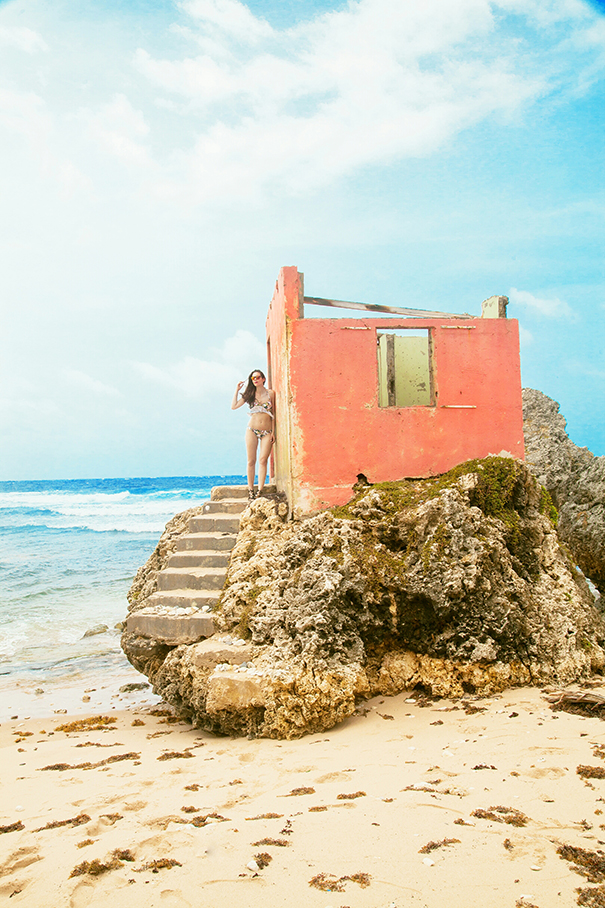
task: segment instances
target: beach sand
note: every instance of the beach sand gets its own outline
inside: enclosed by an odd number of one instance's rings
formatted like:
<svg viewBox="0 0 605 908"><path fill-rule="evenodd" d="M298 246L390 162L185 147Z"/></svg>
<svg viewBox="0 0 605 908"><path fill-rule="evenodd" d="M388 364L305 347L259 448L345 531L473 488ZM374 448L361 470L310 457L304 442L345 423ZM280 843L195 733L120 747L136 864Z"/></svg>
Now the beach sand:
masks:
<svg viewBox="0 0 605 908"><path fill-rule="evenodd" d="M68 731L69 717L17 718L1 724L2 784L2 826L19 826L0 835L0 895L29 908L96 906L178 908L203 905L207 908L302 906L313 908L477 908L485 906L576 906L578 889L590 886L556 851L561 844L594 851L605 845L605 779L584 779L575 771L580 764L605 769L597 748L604 743L605 725L597 718L552 711L538 689L517 689L483 701L435 701L423 707L414 694L370 700L336 729L294 741L217 738L166 715L150 715L150 704L108 714L110 725ZM111 867L98 875L86 872L100 863Z"/></svg>

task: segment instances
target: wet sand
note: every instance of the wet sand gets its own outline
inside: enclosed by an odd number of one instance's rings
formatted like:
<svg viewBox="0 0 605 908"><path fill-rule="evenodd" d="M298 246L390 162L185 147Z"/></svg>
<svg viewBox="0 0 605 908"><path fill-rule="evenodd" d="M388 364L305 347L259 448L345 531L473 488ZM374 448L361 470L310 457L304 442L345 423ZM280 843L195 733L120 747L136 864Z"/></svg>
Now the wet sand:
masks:
<svg viewBox="0 0 605 908"><path fill-rule="evenodd" d="M436 701L422 708L414 695L375 699L361 706L358 714L331 731L294 741L216 738L166 715L151 715L149 704L102 713L92 708L83 718L105 715L111 722L77 729L64 714L1 722L2 827L17 827L0 835L0 895L29 908L112 906L279 908L286 906L350 908L477 908L485 906L569 906L577 904L577 889L591 885L557 854L558 846L569 845L593 852L605 846L605 779L581 777L576 770L584 764L605 770L599 747L605 740L602 720L552 711L537 689L519 689L484 701Z"/></svg>
<svg viewBox="0 0 605 908"><path fill-rule="evenodd" d="M33 718L57 714L68 715L90 714L100 711L130 708L158 703L160 698L153 694L145 676L136 671L121 653L111 654L98 658L71 660L34 671L21 667L0 676L0 724L14 715ZM127 692L120 690L127 686L132 689Z"/></svg>

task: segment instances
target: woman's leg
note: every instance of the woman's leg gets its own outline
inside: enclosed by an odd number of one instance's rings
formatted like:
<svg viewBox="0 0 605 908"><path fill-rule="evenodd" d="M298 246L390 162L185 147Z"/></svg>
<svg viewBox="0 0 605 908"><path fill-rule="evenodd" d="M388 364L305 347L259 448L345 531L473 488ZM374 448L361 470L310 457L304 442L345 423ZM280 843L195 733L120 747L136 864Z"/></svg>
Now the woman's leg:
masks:
<svg viewBox="0 0 605 908"><path fill-rule="evenodd" d="M256 464L256 456L258 444L258 439L254 432L247 428L245 434L245 439L247 454L247 483L249 491L254 489L254 483Z"/></svg>
<svg viewBox="0 0 605 908"><path fill-rule="evenodd" d="M260 438L259 463L258 472L259 488L258 490L260 495L264 487L267 469L267 463L270 455L273 442L272 434Z"/></svg>

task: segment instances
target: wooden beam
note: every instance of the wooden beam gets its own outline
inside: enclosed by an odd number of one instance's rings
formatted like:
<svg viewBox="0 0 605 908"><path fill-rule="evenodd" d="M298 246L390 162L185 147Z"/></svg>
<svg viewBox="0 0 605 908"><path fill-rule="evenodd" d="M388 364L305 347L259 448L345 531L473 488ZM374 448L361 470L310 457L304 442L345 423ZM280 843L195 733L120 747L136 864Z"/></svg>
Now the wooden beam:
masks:
<svg viewBox="0 0 605 908"><path fill-rule="evenodd" d="M370 312L380 312L409 317L428 318L443 318L443 316L457 318L471 318L474 317L467 313L451 313L440 311L423 310L419 309L390 307L378 304L370 304L347 301L342 301L304 296L304 303L337 308L360 310L364 310Z"/></svg>

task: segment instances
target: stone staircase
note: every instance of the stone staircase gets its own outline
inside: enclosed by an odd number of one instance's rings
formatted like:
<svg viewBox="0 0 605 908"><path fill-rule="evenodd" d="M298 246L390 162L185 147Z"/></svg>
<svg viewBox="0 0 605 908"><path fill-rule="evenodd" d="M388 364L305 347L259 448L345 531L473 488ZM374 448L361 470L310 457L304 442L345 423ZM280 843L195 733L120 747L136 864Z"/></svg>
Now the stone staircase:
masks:
<svg viewBox="0 0 605 908"><path fill-rule="evenodd" d="M157 590L146 599L144 607L130 614L126 621L128 631L172 646L196 642L216 632L211 610L218 602L226 577L231 551L236 541L241 514L248 505L246 486L220 486L212 488L210 501L204 504L202 513L189 519L187 532L178 537L175 549L157 575ZM275 492L275 486L265 486L267 493Z"/></svg>

